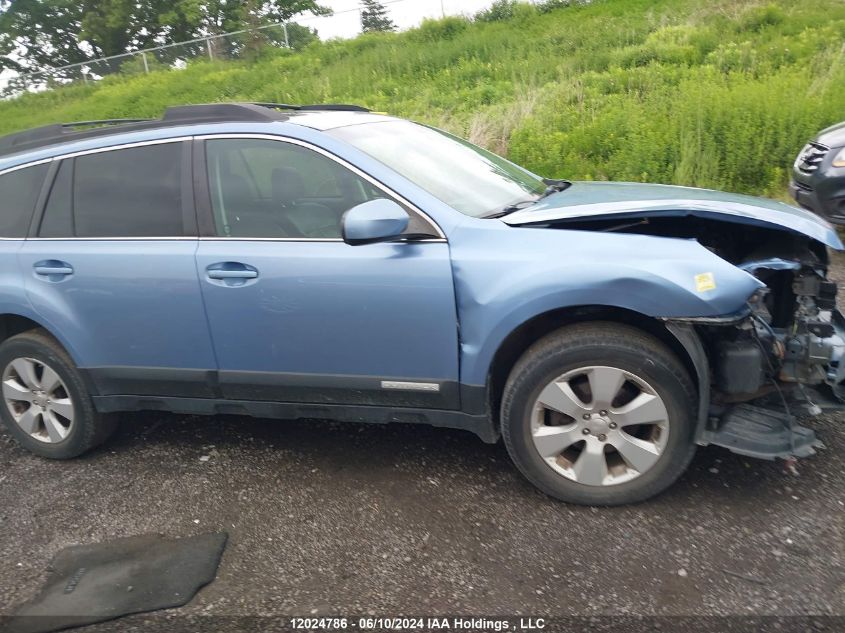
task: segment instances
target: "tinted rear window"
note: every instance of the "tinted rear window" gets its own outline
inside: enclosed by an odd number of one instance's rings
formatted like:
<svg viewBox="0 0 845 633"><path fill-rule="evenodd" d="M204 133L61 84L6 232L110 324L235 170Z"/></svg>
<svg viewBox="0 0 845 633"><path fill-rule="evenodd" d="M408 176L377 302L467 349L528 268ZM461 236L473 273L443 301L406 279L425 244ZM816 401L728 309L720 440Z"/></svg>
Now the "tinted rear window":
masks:
<svg viewBox="0 0 845 633"><path fill-rule="evenodd" d="M38 234L41 237L70 237L74 236L72 212L71 210L72 188L73 159L62 161L51 189Z"/></svg>
<svg viewBox="0 0 845 633"><path fill-rule="evenodd" d="M63 161L52 188L39 234L44 237L168 237L183 236L181 170L182 144L177 142L131 148L87 155Z"/></svg>
<svg viewBox="0 0 845 633"><path fill-rule="evenodd" d="M15 238L25 237L28 229L32 214L46 174L48 169L48 163L17 170L0 176L0 237Z"/></svg>

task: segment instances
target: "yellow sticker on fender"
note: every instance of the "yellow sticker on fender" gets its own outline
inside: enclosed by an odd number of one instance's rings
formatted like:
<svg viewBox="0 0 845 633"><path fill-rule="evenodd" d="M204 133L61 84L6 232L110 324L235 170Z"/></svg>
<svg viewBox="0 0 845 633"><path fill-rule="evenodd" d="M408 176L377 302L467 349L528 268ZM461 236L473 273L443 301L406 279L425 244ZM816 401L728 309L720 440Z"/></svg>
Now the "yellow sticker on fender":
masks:
<svg viewBox="0 0 845 633"><path fill-rule="evenodd" d="M696 292L703 292L716 289L716 283L713 274L709 272L695 275Z"/></svg>

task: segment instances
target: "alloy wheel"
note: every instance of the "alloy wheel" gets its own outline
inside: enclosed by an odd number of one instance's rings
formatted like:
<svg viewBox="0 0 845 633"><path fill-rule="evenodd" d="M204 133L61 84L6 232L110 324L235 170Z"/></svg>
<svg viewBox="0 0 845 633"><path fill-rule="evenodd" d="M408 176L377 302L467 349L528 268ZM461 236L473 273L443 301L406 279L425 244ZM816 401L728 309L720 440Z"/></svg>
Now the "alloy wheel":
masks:
<svg viewBox="0 0 845 633"><path fill-rule="evenodd" d="M655 389L639 376L618 368L602 366L588 366L564 373L544 387L537 398L532 409L531 432L533 444L543 461L557 473L575 482L591 486L610 486L630 481L650 471L662 454L669 437L669 416L664 402Z"/></svg>
<svg viewBox="0 0 845 633"><path fill-rule="evenodd" d="M8 364L4 370L2 378L2 390L6 406L15 421L22 430L36 440L47 443L57 443L65 439L70 432L74 417L74 407L68 389L55 370L43 362L32 358L17 358Z"/></svg>

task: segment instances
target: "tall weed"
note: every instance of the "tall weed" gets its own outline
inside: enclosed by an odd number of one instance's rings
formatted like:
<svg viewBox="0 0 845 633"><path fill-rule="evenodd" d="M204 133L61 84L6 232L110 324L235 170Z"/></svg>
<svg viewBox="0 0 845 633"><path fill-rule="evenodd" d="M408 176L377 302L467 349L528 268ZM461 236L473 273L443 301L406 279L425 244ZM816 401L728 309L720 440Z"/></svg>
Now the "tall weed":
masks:
<svg viewBox="0 0 845 633"><path fill-rule="evenodd" d="M480 21L457 17L428 21L406 33L373 33L348 41L314 42L299 52L270 50L253 61L195 62L182 70L157 69L148 75L131 65L125 74L88 85L72 85L0 102L0 134L53 122L126 117L158 117L168 105L219 101L350 102L448 128L548 176L666 182L782 196L790 164L803 143L819 129L845 118L845 5L839 0L817 0L799 3L789 0L551 0L530 5L505 1Z"/></svg>

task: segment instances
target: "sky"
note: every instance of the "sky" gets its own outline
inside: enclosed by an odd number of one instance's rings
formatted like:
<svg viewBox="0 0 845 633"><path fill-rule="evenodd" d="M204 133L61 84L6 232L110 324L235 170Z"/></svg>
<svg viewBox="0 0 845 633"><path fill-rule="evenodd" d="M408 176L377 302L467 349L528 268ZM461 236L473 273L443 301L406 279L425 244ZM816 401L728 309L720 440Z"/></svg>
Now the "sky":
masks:
<svg viewBox="0 0 845 633"><path fill-rule="evenodd" d="M400 30L416 26L426 17L441 17L447 15L472 14L490 5L493 0L381 0L393 21ZM335 15L329 17L309 18L300 18L294 21L316 28L321 38L326 39L334 37L353 37L360 32L360 2L356 0L323 0L319 3L334 9Z"/></svg>

